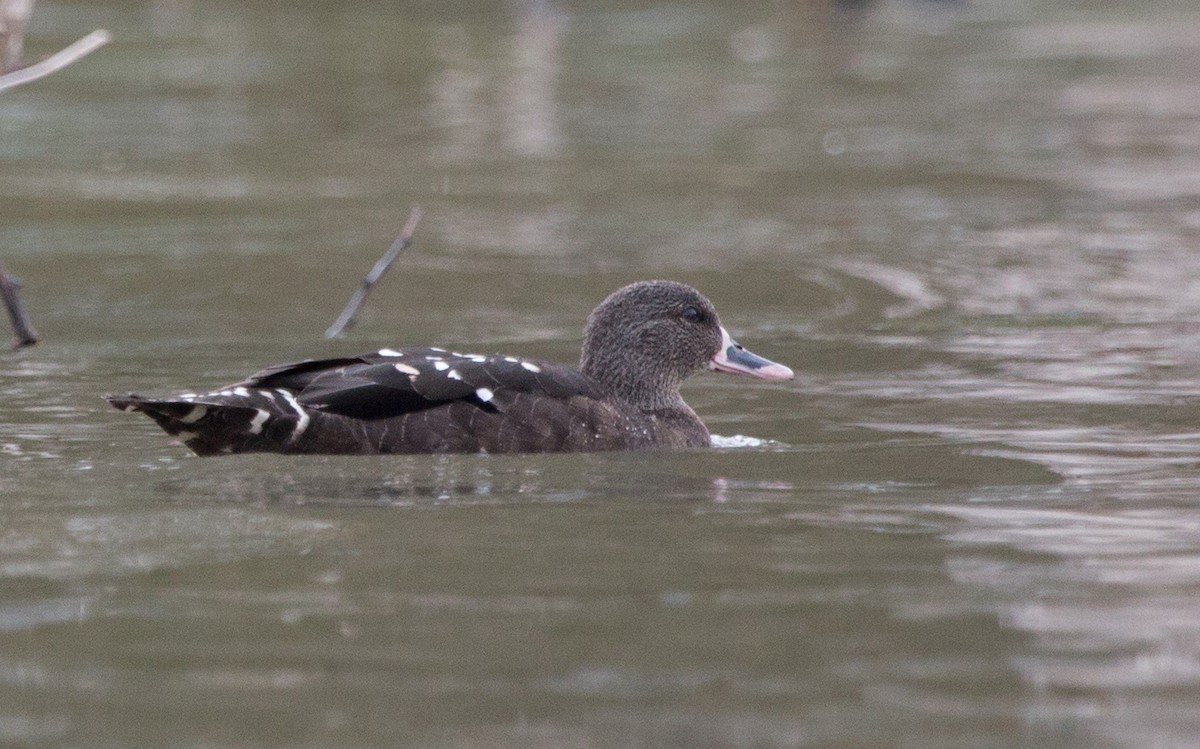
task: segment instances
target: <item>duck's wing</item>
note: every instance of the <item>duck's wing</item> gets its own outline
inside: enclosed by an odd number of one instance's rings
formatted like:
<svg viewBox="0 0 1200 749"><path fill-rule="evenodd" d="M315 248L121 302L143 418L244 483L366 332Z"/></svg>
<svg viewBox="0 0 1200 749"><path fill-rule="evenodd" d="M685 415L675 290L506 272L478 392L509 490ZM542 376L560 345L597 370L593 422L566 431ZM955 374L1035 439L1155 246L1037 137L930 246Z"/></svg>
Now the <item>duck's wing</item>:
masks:
<svg viewBox="0 0 1200 749"><path fill-rule="evenodd" d="M576 396L595 397L595 387L574 368L512 357L457 353L435 348L409 348L398 350L386 349L359 357L308 361L272 367L260 371L236 386L253 388L289 390L303 407L356 419L369 420L391 418L461 401L489 412L506 411L506 404L522 401L528 396L565 400Z"/></svg>

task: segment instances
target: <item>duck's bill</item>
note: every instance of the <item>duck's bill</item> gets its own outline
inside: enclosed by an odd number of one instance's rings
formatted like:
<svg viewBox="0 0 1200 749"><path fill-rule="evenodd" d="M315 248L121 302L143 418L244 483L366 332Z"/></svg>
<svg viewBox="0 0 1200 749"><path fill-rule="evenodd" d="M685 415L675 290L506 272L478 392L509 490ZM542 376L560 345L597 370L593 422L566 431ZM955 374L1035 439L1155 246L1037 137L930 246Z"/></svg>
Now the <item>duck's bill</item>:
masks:
<svg viewBox="0 0 1200 749"><path fill-rule="evenodd" d="M721 348L711 361L710 368L714 370L753 377L765 380L777 381L791 379L795 376L793 370L786 366L769 360L752 353L736 342L722 326L722 341Z"/></svg>

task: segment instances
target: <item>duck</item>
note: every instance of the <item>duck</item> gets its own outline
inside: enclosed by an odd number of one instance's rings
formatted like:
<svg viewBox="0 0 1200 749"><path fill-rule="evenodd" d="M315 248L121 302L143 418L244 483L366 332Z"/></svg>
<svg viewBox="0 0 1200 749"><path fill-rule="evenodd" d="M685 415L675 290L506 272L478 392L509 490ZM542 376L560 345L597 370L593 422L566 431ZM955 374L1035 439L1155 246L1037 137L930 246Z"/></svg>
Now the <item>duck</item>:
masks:
<svg viewBox="0 0 1200 749"><path fill-rule="evenodd" d="M144 414L199 456L260 452L307 454L498 453L626 451L705 448L711 444L709 429L680 395L680 384L706 369L772 382L794 378L793 369L754 354L735 341L720 322L714 305L696 289L680 282L656 280L632 283L608 295L586 318L579 367L513 356L466 354L435 347L386 348L360 356L300 361L266 368L239 382L205 393L190 392L163 398L127 394L103 396L116 409Z"/></svg>

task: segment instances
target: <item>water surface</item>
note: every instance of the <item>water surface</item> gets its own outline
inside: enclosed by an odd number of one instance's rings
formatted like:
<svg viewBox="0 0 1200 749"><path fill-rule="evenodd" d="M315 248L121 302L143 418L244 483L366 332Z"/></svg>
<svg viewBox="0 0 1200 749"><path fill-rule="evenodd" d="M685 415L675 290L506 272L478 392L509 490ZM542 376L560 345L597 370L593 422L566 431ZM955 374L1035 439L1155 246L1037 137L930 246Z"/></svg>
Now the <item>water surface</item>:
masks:
<svg viewBox="0 0 1200 749"><path fill-rule="evenodd" d="M436 4L47 3L37 9L27 48L39 57L102 25L117 41L74 68L0 97L0 260L25 282L25 300L45 345L0 356L0 742L31 746L841 747L1191 746L1200 727L1200 536L1198 529L1200 247L1200 15L1187 3L904 3L858 8L584 3ZM739 341L798 370L796 381L769 385L704 374L684 394L722 441L713 451L666 455L191 458L147 421L108 409L99 396L112 391L168 392L222 386L270 363L422 343L572 362L586 312L616 286L646 277L674 277L706 291ZM321 335L416 202L426 209L416 244L383 282L346 340Z"/></svg>

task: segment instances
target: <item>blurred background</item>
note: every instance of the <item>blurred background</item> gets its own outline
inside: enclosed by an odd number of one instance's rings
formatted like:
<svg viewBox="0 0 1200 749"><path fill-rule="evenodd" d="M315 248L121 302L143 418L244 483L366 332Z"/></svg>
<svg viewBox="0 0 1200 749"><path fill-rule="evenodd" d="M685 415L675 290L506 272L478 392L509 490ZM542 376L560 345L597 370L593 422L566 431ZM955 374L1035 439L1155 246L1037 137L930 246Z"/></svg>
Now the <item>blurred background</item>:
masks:
<svg viewBox="0 0 1200 749"><path fill-rule="evenodd" d="M23 281L23 302L45 343L0 356L0 743L31 746L822 747L1192 746L1200 729L1200 544L1196 466L1200 450L1200 11L1192 1L565 2L39 2L25 35L29 63L100 27L113 42L53 76L0 93L0 262ZM704 374L683 393L722 441L712 452L671 455L194 459L145 421L107 408L105 391L173 392L221 386L270 363L422 343L574 362L585 314L618 285L653 276L693 283L715 301L725 324L748 348L797 369L796 381L769 385ZM322 334L417 203L425 210L414 244L378 286L346 339L328 342Z"/></svg>

